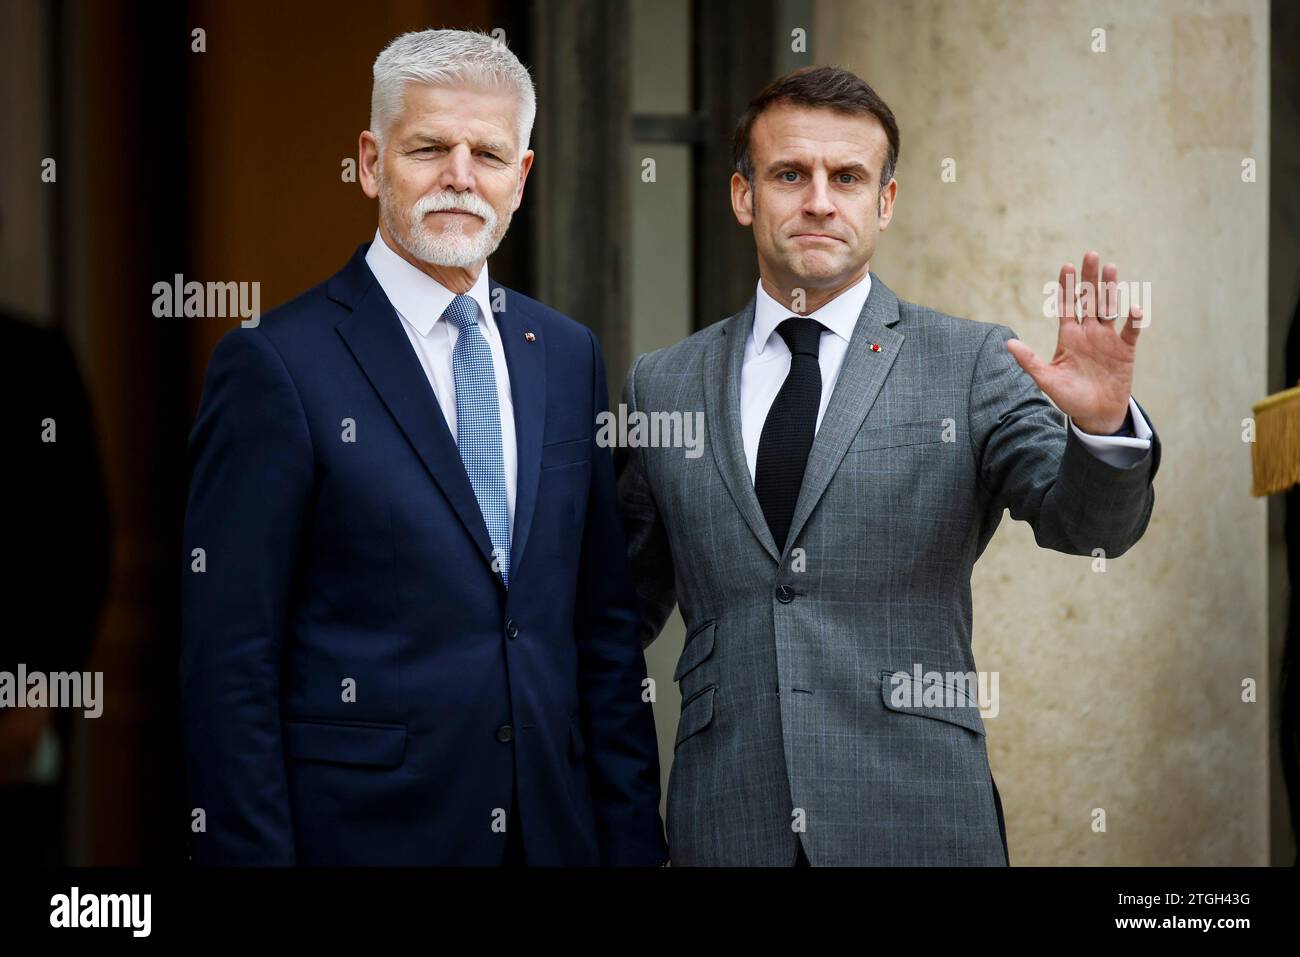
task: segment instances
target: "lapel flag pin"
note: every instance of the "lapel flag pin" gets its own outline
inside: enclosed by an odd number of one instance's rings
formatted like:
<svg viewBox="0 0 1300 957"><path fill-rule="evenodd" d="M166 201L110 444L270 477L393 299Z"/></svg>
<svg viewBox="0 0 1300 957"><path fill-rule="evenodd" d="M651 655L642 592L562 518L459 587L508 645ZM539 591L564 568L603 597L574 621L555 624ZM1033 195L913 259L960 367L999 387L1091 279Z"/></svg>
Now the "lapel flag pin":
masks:
<svg viewBox="0 0 1300 957"><path fill-rule="evenodd" d="M882 347L878 344L873 342L870 346L872 352L882 352Z"/></svg>
<svg viewBox="0 0 1300 957"><path fill-rule="evenodd" d="M532 331L525 331L524 336L525 340L530 343L535 341L536 337Z"/></svg>

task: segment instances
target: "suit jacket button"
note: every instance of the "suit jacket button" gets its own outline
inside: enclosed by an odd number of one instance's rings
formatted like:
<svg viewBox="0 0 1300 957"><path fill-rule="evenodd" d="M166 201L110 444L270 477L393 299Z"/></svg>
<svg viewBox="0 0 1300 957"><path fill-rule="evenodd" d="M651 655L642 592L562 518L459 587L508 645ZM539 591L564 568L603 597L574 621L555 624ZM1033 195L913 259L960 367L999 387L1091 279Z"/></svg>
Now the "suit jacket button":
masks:
<svg viewBox="0 0 1300 957"><path fill-rule="evenodd" d="M513 619L508 619L506 625L506 634L508 638L513 639L517 637L519 630L517 624Z"/></svg>
<svg viewBox="0 0 1300 957"><path fill-rule="evenodd" d="M509 725L503 725L497 729L496 736L498 740L503 743L509 743L513 738L513 728Z"/></svg>
<svg viewBox="0 0 1300 957"><path fill-rule="evenodd" d="M794 590L788 584L780 584L776 590L776 596L779 602L787 604L792 602L795 596Z"/></svg>

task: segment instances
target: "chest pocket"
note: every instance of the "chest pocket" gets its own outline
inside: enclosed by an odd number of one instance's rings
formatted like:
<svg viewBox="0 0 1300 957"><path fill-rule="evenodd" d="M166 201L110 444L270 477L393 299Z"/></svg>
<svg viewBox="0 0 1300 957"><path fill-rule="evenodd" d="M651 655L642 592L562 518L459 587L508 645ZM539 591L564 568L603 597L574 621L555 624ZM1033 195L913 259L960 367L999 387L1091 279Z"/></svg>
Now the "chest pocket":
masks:
<svg viewBox="0 0 1300 957"><path fill-rule="evenodd" d="M955 424L950 427L943 418L924 419L878 427L865 427L858 432L847 450L848 455L891 448L942 443L947 435L955 442L958 434Z"/></svg>
<svg viewBox="0 0 1300 957"><path fill-rule="evenodd" d="M540 466L543 470L582 463L589 463L588 449L591 441L587 438L576 438L578 439L554 442L543 445L541 456Z"/></svg>

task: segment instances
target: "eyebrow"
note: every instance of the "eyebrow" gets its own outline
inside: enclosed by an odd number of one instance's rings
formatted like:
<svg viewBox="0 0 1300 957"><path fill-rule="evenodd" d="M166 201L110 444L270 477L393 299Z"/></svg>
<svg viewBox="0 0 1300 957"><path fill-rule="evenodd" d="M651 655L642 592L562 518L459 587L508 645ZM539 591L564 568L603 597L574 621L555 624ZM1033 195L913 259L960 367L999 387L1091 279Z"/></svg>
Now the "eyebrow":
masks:
<svg viewBox="0 0 1300 957"><path fill-rule="evenodd" d="M422 144L446 148L454 144L445 138L426 133L414 133L408 139L408 143L415 144ZM509 148L507 144L494 141L485 142L470 142L471 149L482 150L505 156L509 156Z"/></svg>
<svg viewBox="0 0 1300 957"><path fill-rule="evenodd" d="M790 158L775 161L767 167L766 174L770 175L788 169L807 171L809 165L802 160ZM842 173L854 173L859 175L869 182L872 178L872 173L866 165L857 161L853 161L834 168L830 171L832 176Z"/></svg>
<svg viewBox="0 0 1300 957"><path fill-rule="evenodd" d="M836 174L846 172L858 173L868 180L871 178L871 173L869 168L865 165L859 162L852 162L832 171Z"/></svg>

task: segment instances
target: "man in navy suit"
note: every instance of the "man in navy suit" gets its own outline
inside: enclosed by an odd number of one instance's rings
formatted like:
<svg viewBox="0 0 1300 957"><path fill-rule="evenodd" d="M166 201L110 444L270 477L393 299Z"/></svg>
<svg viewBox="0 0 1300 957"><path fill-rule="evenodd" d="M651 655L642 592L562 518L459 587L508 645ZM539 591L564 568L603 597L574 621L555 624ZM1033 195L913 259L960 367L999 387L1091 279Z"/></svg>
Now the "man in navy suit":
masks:
<svg viewBox="0 0 1300 957"><path fill-rule="evenodd" d="M665 862L656 739L609 450L596 445L596 415L608 406L602 355L592 332L551 309L489 280L486 265L519 205L534 154L526 148L536 108L531 78L512 53L483 34L426 30L396 38L375 61L371 129L359 135L360 178L366 195L379 200L379 230L332 279L221 340L212 357L191 442L192 472L184 539L183 721L193 817L190 855L198 862L225 864L653 865Z"/></svg>

